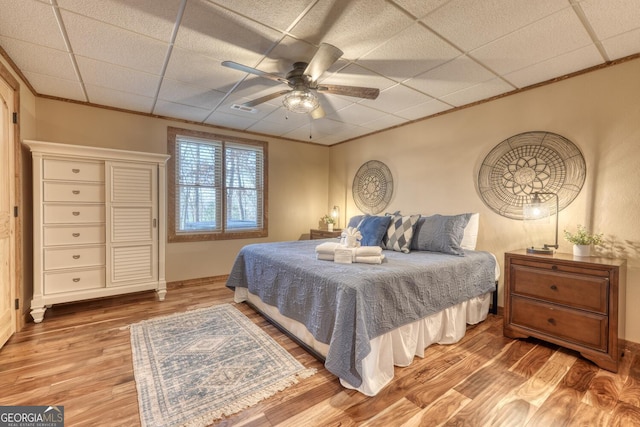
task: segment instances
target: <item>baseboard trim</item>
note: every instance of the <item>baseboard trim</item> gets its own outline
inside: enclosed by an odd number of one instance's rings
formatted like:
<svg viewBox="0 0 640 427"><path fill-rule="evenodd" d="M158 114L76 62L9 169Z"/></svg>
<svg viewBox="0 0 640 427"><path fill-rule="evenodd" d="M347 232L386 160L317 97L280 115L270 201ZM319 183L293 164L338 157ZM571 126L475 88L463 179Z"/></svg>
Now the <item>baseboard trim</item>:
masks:
<svg viewBox="0 0 640 427"><path fill-rule="evenodd" d="M218 276L213 276L201 278L189 279L177 281L167 282L167 289L184 287L191 286L196 286L204 284L208 284L214 282L220 282L224 281L225 283L229 276L230 275L222 275Z"/></svg>

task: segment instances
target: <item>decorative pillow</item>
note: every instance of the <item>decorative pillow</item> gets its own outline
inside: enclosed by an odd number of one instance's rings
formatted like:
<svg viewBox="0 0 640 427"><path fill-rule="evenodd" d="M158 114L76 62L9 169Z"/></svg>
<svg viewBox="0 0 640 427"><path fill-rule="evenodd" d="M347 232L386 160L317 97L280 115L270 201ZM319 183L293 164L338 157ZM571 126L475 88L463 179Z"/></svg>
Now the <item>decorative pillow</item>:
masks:
<svg viewBox="0 0 640 427"><path fill-rule="evenodd" d="M398 212L388 217L392 218L383 241L382 248L401 252L405 253L409 253L414 232L417 223L421 215L402 216Z"/></svg>
<svg viewBox="0 0 640 427"><path fill-rule="evenodd" d="M391 217L387 216L375 216L365 215L358 228L362 235L361 246L381 246L382 240L388 228Z"/></svg>
<svg viewBox="0 0 640 427"><path fill-rule="evenodd" d="M361 221L364 219L365 215L357 215L352 217L351 217L346 228L353 227L353 228L357 228Z"/></svg>
<svg viewBox="0 0 640 427"><path fill-rule="evenodd" d="M461 248L469 250L475 250L476 247L479 228L479 213L472 213L468 223L464 230L463 238L460 244Z"/></svg>
<svg viewBox="0 0 640 427"><path fill-rule="evenodd" d="M412 249L427 251L439 252L456 255L465 256L464 251L460 246L463 236L465 228L470 220L471 213L450 216L436 215L420 218L416 226L415 235L413 239Z"/></svg>

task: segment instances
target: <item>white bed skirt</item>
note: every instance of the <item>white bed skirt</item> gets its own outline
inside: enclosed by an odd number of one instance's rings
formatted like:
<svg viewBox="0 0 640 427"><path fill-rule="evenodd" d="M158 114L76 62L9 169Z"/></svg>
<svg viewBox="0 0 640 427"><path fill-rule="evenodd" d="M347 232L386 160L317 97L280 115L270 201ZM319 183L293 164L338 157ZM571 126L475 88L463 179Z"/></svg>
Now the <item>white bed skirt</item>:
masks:
<svg viewBox="0 0 640 427"><path fill-rule="evenodd" d="M368 396L374 396L393 379L394 366L408 366L415 356L424 357L424 349L433 344L451 344L459 341L465 334L467 324L476 324L486 319L491 301L491 292L490 292L399 328L370 340L371 352L363 361L363 380L360 386L356 387L341 379L341 383L344 387L357 390ZM273 306L264 303L256 296L248 292L248 288L236 288L234 299L238 303L248 301L315 351L324 356L328 353L328 345L317 341L313 337L302 323L284 316Z"/></svg>

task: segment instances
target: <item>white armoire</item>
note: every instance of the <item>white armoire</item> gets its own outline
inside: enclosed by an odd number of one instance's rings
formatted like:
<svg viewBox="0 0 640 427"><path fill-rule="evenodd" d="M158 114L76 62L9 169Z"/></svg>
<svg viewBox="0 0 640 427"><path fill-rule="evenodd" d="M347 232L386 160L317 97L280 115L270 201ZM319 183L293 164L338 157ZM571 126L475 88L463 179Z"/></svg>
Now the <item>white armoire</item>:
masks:
<svg viewBox="0 0 640 427"><path fill-rule="evenodd" d="M33 162L33 297L31 303L31 315L36 323L42 322L46 308L54 304L155 289L160 300L164 300L166 293L165 259L166 223L166 182L165 165L168 155L26 140L23 143L31 149Z"/></svg>

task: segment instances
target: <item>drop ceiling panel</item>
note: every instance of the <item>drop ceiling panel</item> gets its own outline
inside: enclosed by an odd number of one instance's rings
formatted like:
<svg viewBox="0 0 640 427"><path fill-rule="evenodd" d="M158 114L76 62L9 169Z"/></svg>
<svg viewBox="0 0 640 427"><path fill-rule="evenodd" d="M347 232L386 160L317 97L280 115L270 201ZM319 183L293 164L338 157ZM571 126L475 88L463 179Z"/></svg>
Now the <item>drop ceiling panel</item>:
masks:
<svg viewBox="0 0 640 427"><path fill-rule="evenodd" d="M93 85L144 96L149 93L153 93L158 89L160 81L160 76L138 71L112 64L80 56L76 56L77 64L85 84Z"/></svg>
<svg viewBox="0 0 640 427"><path fill-rule="evenodd" d="M47 75L43 75L31 72L24 72L25 76L36 90L40 93L55 97L74 100L78 101L87 102L87 99L84 94L81 84L76 81L63 79Z"/></svg>
<svg viewBox="0 0 640 427"><path fill-rule="evenodd" d="M313 4L315 0L263 0L259 1L251 0L208 0L212 3L220 5L248 18L284 32L289 28L304 11L307 8Z"/></svg>
<svg viewBox="0 0 640 427"><path fill-rule="evenodd" d="M421 104L433 99L429 96L403 85L398 84L382 91L381 92L377 99L373 100L366 99L360 102L360 104L382 111L389 113L393 113L400 109Z"/></svg>
<svg viewBox="0 0 640 427"><path fill-rule="evenodd" d="M611 60L617 59L632 55L638 52L638 46L640 46L640 29L638 30L630 31L603 41L602 43Z"/></svg>
<svg viewBox="0 0 640 427"><path fill-rule="evenodd" d="M640 29L640 3L636 0L581 0L579 4L593 29L599 39L608 39L631 31ZM625 11L625 13L620 13L620 11Z"/></svg>
<svg viewBox="0 0 640 427"><path fill-rule="evenodd" d="M499 78L494 78L494 79L480 83L442 97L441 96L440 100L457 107L472 103L480 100L490 98L514 90L514 87Z"/></svg>
<svg viewBox="0 0 640 427"><path fill-rule="evenodd" d="M191 51L175 47L172 50L170 59L167 66L165 76L172 79L199 86L211 88L226 92L232 88L245 74L239 72L222 66L220 59L208 57Z"/></svg>
<svg viewBox="0 0 640 427"><path fill-rule="evenodd" d="M154 102L154 98L142 96L126 92L123 92L98 86L89 85L85 85L86 90L89 98L89 102L100 105L146 113L151 113Z"/></svg>
<svg viewBox="0 0 640 427"><path fill-rule="evenodd" d="M23 0L19 1L11 0L0 0L0 36L4 36L59 50L66 50L64 40L58 26L53 8L43 3L32 0Z"/></svg>
<svg viewBox="0 0 640 427"><path fill-rule="evenodd" d="M32 72L42 75L46 75L68 80L75 80L77 76L73 67L72 58L68 52L50 48L46 46L33 44L15 39L11 39L0 36L0 44L14 61L21 64L21 70L24 72ZM39 93L43 93L39 89L33 86Z"/></svg>
<svg viewBox="0 0 640 427"><path fill-rule="evenodd" d="M145 36L69 12L61 11L72 49L74 54L133 69L153 74L160 75L167 51L166 44Z"/></svg>
<svg viewBox="0 0 640 427"><path fill-rule="evenodd" d="M489 68L501 74L505 74L534 64L590 45L592 41L579 19L571 8L566 8L539 21L534 25L530 25L507 35L491 43L472 51L470 54Z"/></svg>
<svg viewBox="0 0 640 427"><path fill-rule="evenodd" d="M451 109L452 105L443 102L438 100L432 100L421 104L397 111L394 115L410 120L415 120L442 112Z"/></svg>
<svg viewBox="0 0 640 427"><path fill-rule="evenodd" d="M161 100L172 102L189 106L203 108L210 111L215 107L223 100L225 93L204 87L194 85L166 78L162 82L158 98Z"/></svg>
<svg viewBox="0 0 640 427"><path fill-rule="evenodd" d="M569 8L569 2L554 0L484 0L480 1L452 0L424 18L422 22L466 52L512 33L523 27L540 20L560 10Z"/></svg>
<svg viewBox="0 0 640 427"><path fill-rule="evenodd" d="M204 121L209 114L210 110L174 102L170 102L163 100L158 100L153 111L153 114L170 117L175 117L183 119L197 121L199 122Z"/></svg>

